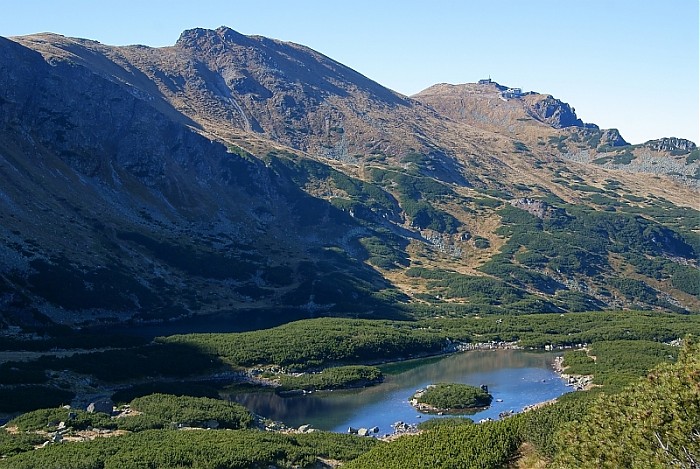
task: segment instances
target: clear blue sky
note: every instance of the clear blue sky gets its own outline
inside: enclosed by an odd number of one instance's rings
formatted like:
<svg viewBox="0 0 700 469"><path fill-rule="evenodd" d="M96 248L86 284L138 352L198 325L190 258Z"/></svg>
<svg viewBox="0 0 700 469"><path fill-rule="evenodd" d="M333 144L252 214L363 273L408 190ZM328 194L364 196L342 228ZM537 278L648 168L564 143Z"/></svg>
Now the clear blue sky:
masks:
<svg viewBox="0 0 700 469"><path fill-rule="evenodd" d="M0 15L0 36L9 36L48 31L114 45L139 44L158 46L172 45L183 30L198 27L215 28L224 24L242 33L261 35L307 45L396 91L410 95L438 82L466 83L490 76L501 84L550 94L572 105L583 120L608 128L617 128L631 144L668 136L684 137L700 144L699 103L699 0L499 0L367 1L340 2L311 0L211 0L5 0Z"/></svg>

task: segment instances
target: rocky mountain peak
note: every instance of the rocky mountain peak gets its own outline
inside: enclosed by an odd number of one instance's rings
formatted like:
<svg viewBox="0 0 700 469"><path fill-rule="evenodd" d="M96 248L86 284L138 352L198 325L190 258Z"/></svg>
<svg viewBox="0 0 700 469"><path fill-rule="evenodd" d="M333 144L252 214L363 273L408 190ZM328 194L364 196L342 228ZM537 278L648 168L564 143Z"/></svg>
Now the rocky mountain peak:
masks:
<svg viewBox="0 0 700 469"><path fill-rule="evenodd" d="M623 138L618 129L605 129L601 131L601 143L608 146L613 147L620 147L625 146L630 144ZM591 124L586 124L588 128L593 128L597 129L598 127Z"/></svg>
<svg viewBox="0 0 700 469"><path fill-rule="evenodd" d="M222 26L214 30L199 28L195 28L183 31L176 43L176 46L184 48L191 48L200 49L205 43L210 46L218 44L225 44L252 45L252 41L246 36L226 26Z"/></svg>
<svg viewBox="0 0 700 469"><path fill-rule="evenodd" d="M176 44L181 62L174 65L178 68L165 74L175 76L161 89L165 94L188 95L189 106L182 109L184 113L204 126L216 122L217 127L234 132L243 130L265 135L285 145L311 153L343 159L351 152L357 154L365 152L365 143L357 136L377 133L367 115L399 106L409 113L415 103L367 78L356 71L322 54L302 45L258 36L246 36L224 25L214 30L195 28L183 32ZM155 62L154 67L166 69L172 65ZM419 148L415 141L410 146ZM385 138L377 134L376 140ZM364 116L357 115L360 109Z"/></svg>
<svg viewBox="0 0 700 469"><path fill-rule="evenodd" d="M528 117L556 129L587 126L577 116L573 107L566 103L549 95L532 92L524 92L521 88L504 86L490 79L484 79L476 83L467 83L459 85L441 84L433 86L417 94L414 98L431 106L440 112L459 120L465 120L471 123L483 123L489 120L504 122L512 120L524 120Z"/></svg>

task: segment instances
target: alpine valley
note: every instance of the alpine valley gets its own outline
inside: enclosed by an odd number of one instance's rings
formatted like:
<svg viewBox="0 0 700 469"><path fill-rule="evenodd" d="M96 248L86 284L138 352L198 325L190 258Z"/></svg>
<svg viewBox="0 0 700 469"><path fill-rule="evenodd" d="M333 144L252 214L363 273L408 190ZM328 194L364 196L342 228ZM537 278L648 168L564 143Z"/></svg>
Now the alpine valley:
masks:
<svg viewBox="0 0 700 469"><path fill-rule="evenodd" d="M483 79L476 83L435 85L411 97L404 96L307 47L221 28L186 30L172 47L116 46L48 33L0 39L0 331L1 351L18 352L26 362L0 360L0 410L8 418L29 410L0 431L0 467L331 467L358 458L347 467L500 467L533 457L537 467L639 467L652 460L659 467L700 460L700 428L697 424L698 348L686 335L700 333L700 184L700 151L693 142L671 136L632 146L617 131L581 121L572 106L552 96ZM291 435L253 430L255 417L208 391L168 393L175 381L255 369L292 391L374 384L382 379L377 362L452 352L460 346L493 341L536 347L593 345L565 355L564 363L574 375L594 376L593 384L615 394L619 422L631 419L650 425L637 454L616 439L628 434L604 425L608 402L579 397L502 421L479 425L446 424L394 443L320 432ZM85 411L58 416L60 402L123 391L127 384L134 388L114 399L140 411L137 417L101 421ZM55 420L71 428L109 428L129 435L37 450L36 433ZM195 324L215 317L240 333L139 338L104 333L172 323ZM233 431L185 432L169 429L183 422L212 422ZM658 389L677 393L694 417L685 420ZM630 391L622 388L663 362L671 362ZM598 462L595 434L614 448ZM73 357L48 356L53 348L79 350ZM638 401L655 403L648 416L635 409ZM286 372L321 372L294 377Z"/></svg>

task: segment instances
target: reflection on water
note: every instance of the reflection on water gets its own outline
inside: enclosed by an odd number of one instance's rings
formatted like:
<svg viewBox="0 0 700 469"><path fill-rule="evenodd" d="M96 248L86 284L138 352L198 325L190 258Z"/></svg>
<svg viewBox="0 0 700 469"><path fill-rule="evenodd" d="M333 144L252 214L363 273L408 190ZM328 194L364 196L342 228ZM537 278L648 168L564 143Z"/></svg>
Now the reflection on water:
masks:
<svg viewBox="0 0 700 469"><path fill-rule="evenodd" d="M470 417L476 420L487 418L497 419L500 412L509 410L520 411L525 406L555 398L569 390L552 370L555 353L541 353L512 350L494 351L474 351L448 356L437 361L417 361L414 367L395 375L388 375L383 383L377 386L362 389L314 393L310 395L283 398L273 393L249 393L229 396L234 400L244 405L257 414L294 426L310 423L314 428L344 432L349 427L370 427L379 426L381 433L389 433L391 424L399 420L409 423L416 423L436 416L419 414L407 401L415 391L432 383L445 382L467 383L476 386L486 384L494 398L493 406Z"/></svg>

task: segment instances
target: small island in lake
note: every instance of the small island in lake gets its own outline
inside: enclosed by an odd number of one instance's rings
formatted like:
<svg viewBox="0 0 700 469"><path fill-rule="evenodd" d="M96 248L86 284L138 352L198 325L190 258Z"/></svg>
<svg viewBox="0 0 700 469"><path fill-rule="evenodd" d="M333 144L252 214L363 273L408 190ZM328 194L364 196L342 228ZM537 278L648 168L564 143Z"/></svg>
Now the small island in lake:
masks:
<svg viewBox="0 0 700 469"><path fill-rule="evenodd" d="M486 386L477 387L465 384L453 383L440 383L427 386L426 389L419 390L411 397L410 402L418 411L428 413L461 413L480 410L489 406L493 399L492 395L488 393Z"/></svg>

